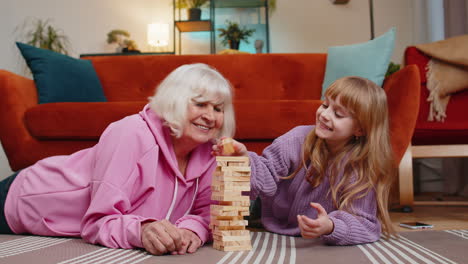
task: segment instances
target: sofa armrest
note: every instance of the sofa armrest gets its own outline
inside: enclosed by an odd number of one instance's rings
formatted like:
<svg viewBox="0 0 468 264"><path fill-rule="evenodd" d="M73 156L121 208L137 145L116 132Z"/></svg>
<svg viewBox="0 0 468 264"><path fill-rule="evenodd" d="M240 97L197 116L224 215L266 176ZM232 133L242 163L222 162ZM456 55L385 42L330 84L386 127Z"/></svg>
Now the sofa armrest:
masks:
<svg viewBox="0 0 468 264"><path fill-rule="evenodd" d="M385 80L384 86L387 96L389 109L391 141L394 153L395 162L397 167L411 141L412 136L414 132L419 111L420 97L420 77L418 68L414 65L409 65L398 71Z"/></svg>
<svg viewBox="0 0 468 264"><path fill-rule="evenodd" d="M24 147L27 141L35 140L30 134L25 126L24 117L26 110L35 105L37 105L38 99L36 87L34 81L11 72L0 70L0 140L13 171L17 169L13 164L15 163L15 159L21 159L21 155L16 155L21 152L25 151Z"/></svg>

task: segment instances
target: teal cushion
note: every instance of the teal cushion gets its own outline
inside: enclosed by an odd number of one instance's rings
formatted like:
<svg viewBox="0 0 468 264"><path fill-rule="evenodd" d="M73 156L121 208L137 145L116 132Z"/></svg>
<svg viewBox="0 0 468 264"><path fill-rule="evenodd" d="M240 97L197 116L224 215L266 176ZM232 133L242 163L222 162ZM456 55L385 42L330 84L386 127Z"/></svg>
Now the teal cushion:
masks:
<svg viewBox="0 0 468 264"><path fill-rule="evenodd" d="M342 77L349 76L359 76L371 80L381 87L394 49L395 35L395 28L392 28L384 34L374 39L364 43L342 46L336 46L328 48L327 57L326 70L324 80L322 87L322 99L326 89L336 80Z"/></svg>
<svg viewBox="0 0 468 264"><path fill-rule="evenodd" d="M102 87L91 61L73 58L59 53L44 49L37 48L23 43L15 42L32 73L38 91L39 99L39 103L66 102L102 102L106 101Z"/></svg>

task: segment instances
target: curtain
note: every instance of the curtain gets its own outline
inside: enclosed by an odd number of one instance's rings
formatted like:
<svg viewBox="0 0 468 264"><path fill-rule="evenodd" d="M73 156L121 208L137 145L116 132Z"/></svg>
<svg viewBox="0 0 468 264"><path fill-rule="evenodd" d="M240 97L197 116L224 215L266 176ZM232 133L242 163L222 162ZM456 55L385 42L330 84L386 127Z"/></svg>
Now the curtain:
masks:
<svg viewBox="0 0 468 264"><path fill-rule="evenodd" d="M444 0L444 6L445 38L462 35L464 34L468 34L468 15L467 17L468 5L467 0Z"/></svg>

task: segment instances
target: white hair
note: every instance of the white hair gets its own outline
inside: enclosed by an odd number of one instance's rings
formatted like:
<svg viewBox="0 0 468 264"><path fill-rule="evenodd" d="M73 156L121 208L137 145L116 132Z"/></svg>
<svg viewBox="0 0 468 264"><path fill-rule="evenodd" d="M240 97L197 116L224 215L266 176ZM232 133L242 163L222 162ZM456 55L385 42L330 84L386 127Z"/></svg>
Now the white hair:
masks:
<svg viewBox="0 0 468 264"><path fill-rule="evenodd" d="M197 102L203 102L212 101L216 104L223 104L224 120L218 137L226 136L233 137L235 130L235 122L234 111L232 101L232 89L230 83L215 69L203 63L194 63L180 66L170 73L159 85L156 89L155 95L150 98L150 107L164 120L164 124L170 128L172 133L176 138L180 138L184 129L183 125L187 117L188 104L193 100Z"/></svg>

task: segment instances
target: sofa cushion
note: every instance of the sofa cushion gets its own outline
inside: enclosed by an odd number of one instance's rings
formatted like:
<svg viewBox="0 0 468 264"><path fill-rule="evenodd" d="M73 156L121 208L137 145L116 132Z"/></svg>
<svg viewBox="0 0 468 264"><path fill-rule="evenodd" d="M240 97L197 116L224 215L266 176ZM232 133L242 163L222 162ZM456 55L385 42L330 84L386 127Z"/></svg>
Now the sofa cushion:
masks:
<svg viewBox="0 0 468 264"><path fill-rule="evenodd" d="M154 94L155 88L171 71L183 64L196 63L205 63L212 66L222 73L231 83L234 89L235 99L241 100L319 100L325 70L326 54L320 53L310 53L308 54L241 54L219 55L150 55L128 56L97 56L83 57L92 61L103 87L108 101L143 101Z"/></svg>
<svg viewBox="0 0 468 264"><path fill-rule="evenodd" d="M53 103L37 105L27 110L25 114L25 124L31 135L38 139L64 139L97 140L108 125L129 115L135 114L142 110L147 101L141 101L139 102L98 102L78 103L74 102L64 103Z"/></svg>
<svg viewBox="0 0 468 264"><path fill-rule="evenodd" d="M376 83L381 87L394 49L395 35L395 28L393 28L382 35L374 39L364 43L350 45L330 47L328 50L325 75L324 81L322 87L322 97L324 94L326 89L336 80L342 77L349 76L358 76L366 78Z"/></svg>
<svg viewBox="0 0 468 264"><path fill-rule="evenodd" d="M32 73L38 91L39 103L64 102L102 102L106 101L101 84L91 62L87 60L76 59L59 53L17 42L16 43Z"/></svg>
<svg viewBox="0 0 468 264"><path fill-rule="evenodd" d="M97 139L109 124L126 116L137 113L142 110L146 102L141 101L137 102L77 103L54 103L38 105L29 109L25 115L25 122L28 129L35 138L42 139ZM309 125L315 123L315 112L322 102L318 100L299 100L259 101L235 101L237 126L235 137L240 140L263 140L267 143L299 125Z"/></svg>

